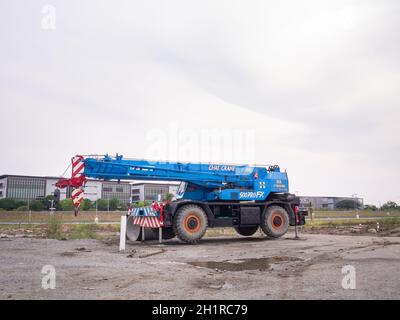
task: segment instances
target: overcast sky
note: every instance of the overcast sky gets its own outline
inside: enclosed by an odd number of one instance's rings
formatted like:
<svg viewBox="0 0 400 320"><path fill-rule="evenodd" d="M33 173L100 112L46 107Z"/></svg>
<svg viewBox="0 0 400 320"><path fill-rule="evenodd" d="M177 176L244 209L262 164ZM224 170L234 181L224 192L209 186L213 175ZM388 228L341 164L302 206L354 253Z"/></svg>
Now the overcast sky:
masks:
<svg viewBox="0 0 400 320"><path fill-rule="evenodd" d="M400 1L320 1L173 1L102 1L96 0L74 1L0 0L0 174L61 175L73 154L117 153L136 158L152 157L172 160L278 164L288 171L291 191L304 195L361 196L368 203L378 204L389 200L400 201ZM223 152L205 135L223 141Z"/></svg>

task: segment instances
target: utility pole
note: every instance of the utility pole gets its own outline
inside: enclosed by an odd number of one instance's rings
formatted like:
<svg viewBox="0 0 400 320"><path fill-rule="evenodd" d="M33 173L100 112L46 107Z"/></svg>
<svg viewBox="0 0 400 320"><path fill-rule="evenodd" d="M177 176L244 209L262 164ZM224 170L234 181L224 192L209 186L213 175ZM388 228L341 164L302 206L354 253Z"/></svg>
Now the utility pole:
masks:
<svg viewBox="0 0 400 320"><path fill-rule="evenodd" d="M97 198L95 202L96 204L96 209L95 207L96 212L95 217L95 222L97 225L98 221L98 200Z"/></svg>
<svg viewBox="0 0 400 320"><path fill-rule="evenodd" d="M54 209L55 211L54 204L54 200L49 200L50 204L51 204L49 209L50 211L51 216L53 213L54 215Z"/></svg>
<svg viewBox="0 0 400 320"><path fill-rule="evenodd" d="M354 206L355 206L354 208L357 213L358 209L358 204L357 195L359 194L355 193L353 194L352 195L353 199L354 197Z"/></svg>
<svg viewBox="0 0 400 320"><path fill-rule="evenodd" d="M28 211L29 219L29 223L31 223L31 215L30 204L30 200L28 197Z"/></svg>

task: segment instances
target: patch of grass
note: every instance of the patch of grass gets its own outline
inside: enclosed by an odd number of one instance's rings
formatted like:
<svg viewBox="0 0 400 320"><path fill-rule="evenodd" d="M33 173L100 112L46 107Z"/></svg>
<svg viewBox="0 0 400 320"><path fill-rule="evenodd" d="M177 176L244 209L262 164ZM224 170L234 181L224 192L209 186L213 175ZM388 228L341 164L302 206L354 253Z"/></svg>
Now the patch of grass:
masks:
<svg viewBox="0 0 400 320"><path fill-rule="evenodd" d="M21 224L0 225L0 233L9 234L7 235L28 234L33 235L39 238L44 238L61 240L84 239L91 239L104 240L115 236L119 229L119 225L111 224L104 225L88 224L65 224L59 216L55 215L48 218L45 225Z"/></svg>
<svg viewBox="0 0 400 320"><path fill-rule="evenodd" d="M99 238L96 232L96 226L91 224L83 224L79 225L73 225L69 231L68 235L68 239L99 239Z"/></svg>
<svg viewBox="0 0 400 320"><path fill-rule="evenodd" d="M50 239L66 240L83 239L90 239L103 240L104 237L101 232L112 232L115 228L111 225L80 224L72 224L68 225L64 223L60 216L54 215L49 218L46 227L46 237Z"/></svg>
<svg viewBox="0 0 400 320"><path fill-rule="evenodd" d="M314 212L314 218L341 218L352 217L356 218L356 215L359 215L360 218L365 217L400 217L400 210L384 211L359 210L355 211L355 210L344 211L322 210L317 210L315 211ZM309 215L308 219L310 220L311 218Z"/></svg>
<svg viewBox="0 0 400 320"><path fill-rule="evenodd" d="M41 226L29 224L13 224L11 225L0 225L0 233L6 234L8 235L23 234L25 233L32 234L39 237L43 237L44 231L43 233L44 226Z"/></svg>
<svg viewBox="0 0 400 320"><path fill-rule="evenodd" d="M89 239L104 240L109 236L114 234L118 231L119 227L118 225L106 225L84 224L80 224L78 225L70 225L67 236L68 239Z"/></svg>
<svg viewBox="0 0 400 320"><path fill-rule="evenodd" d="M47 222L45 234L47 238L52 239L57 239L59 240L65 238L65 236L63 233L63 224L61 219L57 215L53 215L48 218L48 222Z"/></svg>
<svg viewBox="0 0 400 320"><path fill-rule="evenodd" d="M378 220L365 219L359 218L361 219L342 220L338 220L312 221L308 219L303 227L303 228L314 227L318 227L325 228L342 226L344 227L348 227L361 224L368 225L375 228L377 222L379 222L380 226L387 230L396 228L400 226L400 217L385 217Z"/></svg>
<svg viewBox="0 0 400 320"><path fill-rule="evenodd" d="M47 222L50 216L50 211L33 212L32 211L30 215L28 211L4 211L0 213L0 222L17 222L21 223L38 222ZM96 215L96 211L80 211L77 217L73 214L75 213L71 211L57 211L53 214L60 217L63 222L94 222ZM97 214L99 221L104 222L119 222L121 215L125 215L127 213L123 211L99 211Z"/></svg>
<svg viewBox="0 0 400 320"><path fill-rule="evenodd" d="M16 229L23 228L30 229L34 229L35 227L35 225L29 224L1 224L0 226L0 230L5 230Z"/></svg>

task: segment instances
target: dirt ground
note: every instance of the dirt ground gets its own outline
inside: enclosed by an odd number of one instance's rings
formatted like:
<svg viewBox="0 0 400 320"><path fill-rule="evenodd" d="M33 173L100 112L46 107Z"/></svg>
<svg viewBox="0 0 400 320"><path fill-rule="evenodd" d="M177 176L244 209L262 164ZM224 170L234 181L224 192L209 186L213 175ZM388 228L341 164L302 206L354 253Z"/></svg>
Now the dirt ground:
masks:
<svg viewBox="0 0 400 320"><path fill-rule="evenodd" d="M7 299L400 299L400 237L364 236L317 234L301 234L300 240L294 240L291 232L282 238L271 240L258 235L249 238L228 236L204 238L199 245L186 245L175 239L164 242L128 243L126 252L118 252L118 237L110 241L86 240L58 240L16 237L18 238L0 238L0 299ZM46 290L41 287L43 265L54 265L56 272L56 288ZM342 268L345 264L354 266L356 274L356 289L342 288Z"/></svg>

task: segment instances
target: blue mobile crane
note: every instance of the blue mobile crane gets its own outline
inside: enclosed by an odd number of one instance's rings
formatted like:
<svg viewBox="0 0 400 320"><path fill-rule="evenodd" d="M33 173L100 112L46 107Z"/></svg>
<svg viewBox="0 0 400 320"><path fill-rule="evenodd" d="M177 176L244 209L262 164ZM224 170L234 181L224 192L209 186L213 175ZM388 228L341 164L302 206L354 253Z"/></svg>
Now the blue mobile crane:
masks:
<svg viewBox="0 0 400 320"><path fill-rule="evenodd" d="M208 227L233 227L240 235L251 236L261 227L262 231L269 237L274 238L280 237L287 232L289 225L301 225L305 223L305 216L297 210L300 202L298 197L289 193L288 178L287 173L281 171L278 165L266 166L169 162L129 159L117 154L116 156L78 156L81 174L70 179L60 179L56 185L61 188L69 186L77 189L84 185L86 178L115 180L181 181L175 200L162 204L163 220L163 238L168 239L176 236L187 243L196 243L202 238Z"/></svg>

